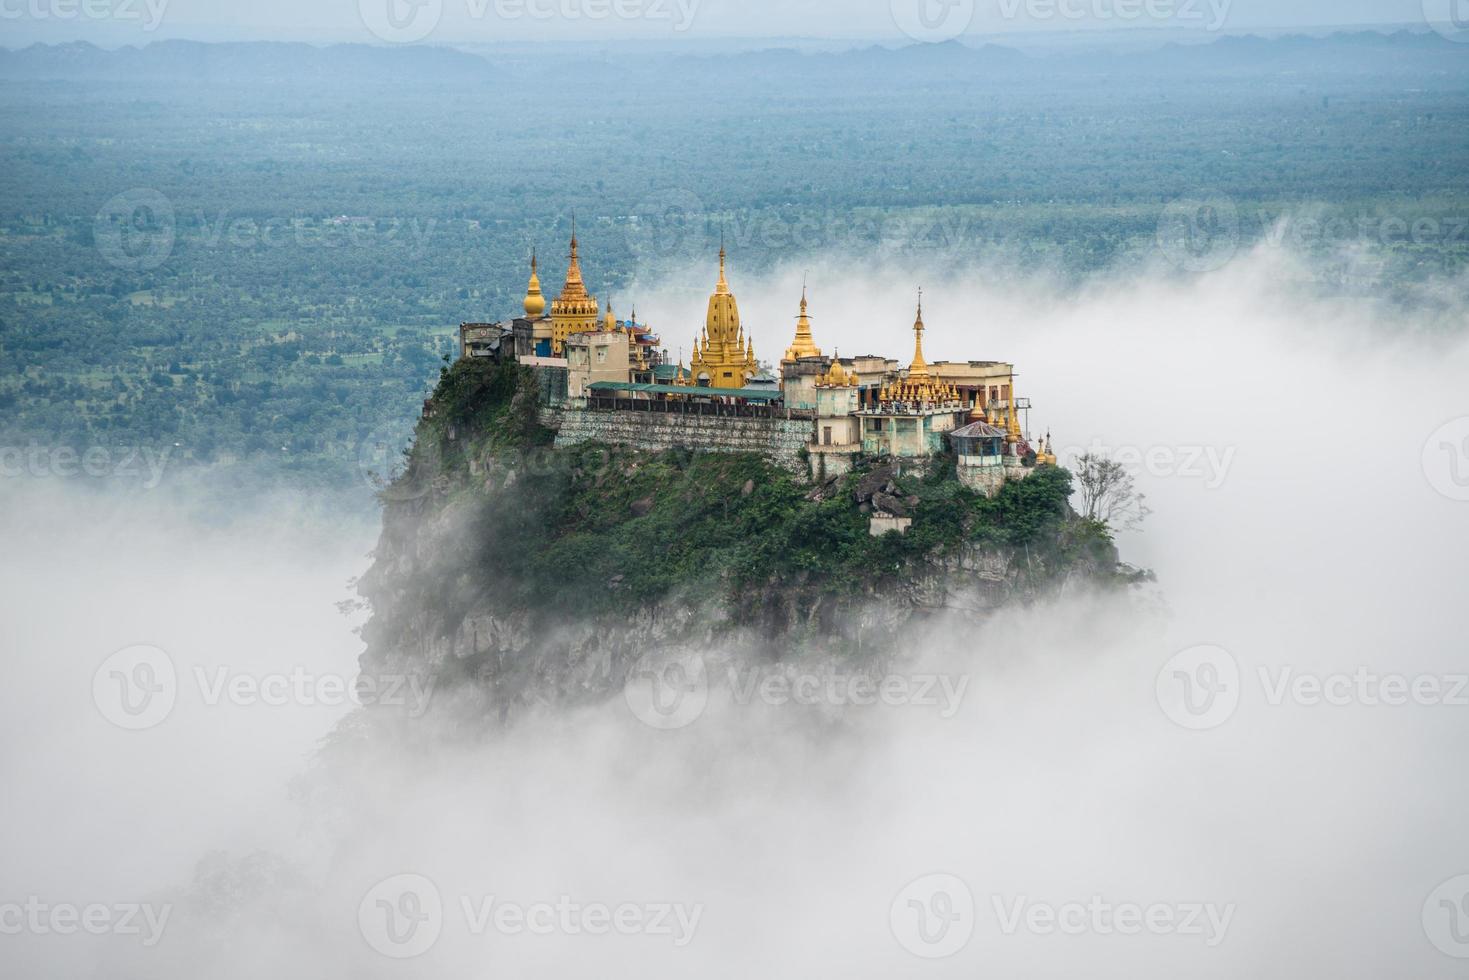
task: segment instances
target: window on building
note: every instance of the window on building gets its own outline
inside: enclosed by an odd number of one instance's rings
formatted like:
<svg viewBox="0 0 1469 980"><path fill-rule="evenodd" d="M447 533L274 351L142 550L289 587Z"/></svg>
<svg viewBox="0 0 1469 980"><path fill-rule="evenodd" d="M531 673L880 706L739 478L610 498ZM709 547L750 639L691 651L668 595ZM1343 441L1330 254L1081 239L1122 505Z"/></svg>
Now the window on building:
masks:
<svg viewBox="0 0 1469 980"><path fill-rule="evenodd" d="M832 428L828 426L823 427L823 444L828 446L832 444Z"/></svg>

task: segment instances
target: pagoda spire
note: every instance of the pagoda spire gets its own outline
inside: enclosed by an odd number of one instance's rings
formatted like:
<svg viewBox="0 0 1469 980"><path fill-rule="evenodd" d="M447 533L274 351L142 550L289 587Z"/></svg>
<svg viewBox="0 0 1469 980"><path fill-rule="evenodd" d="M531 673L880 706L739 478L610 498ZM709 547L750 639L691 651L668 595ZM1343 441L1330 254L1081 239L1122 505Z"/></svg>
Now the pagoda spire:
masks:
<svg viewBox="0 0 1469 980"><path fill-rule="evenodd" d="M719 254L719 276L716 288L716 294L722 295L730 293L730 290L726 275L726 260L727 256L723 232L721 232L721 246Z"/></svg>
<svg viewBox="0 0 1469 980"><path fill-rule="evenodd" d="M578 301L594 303L586 288L579 258L579 241L576 230L576 220L573 214L572 221L572 233L570 242L569 265L564 286L559 298L562 303L572 303ZM596 314L594 308L591 313Z"/></svg>
<svg viewBox="0 0 1469 980"><path fill-rule="evenodd" d="M821 350L815 345L808 310L807 290L804 283L795 337L792 343L785 353L785 361L795 361L805 357L821 357Z"/></svg>
<svg viewBox="0 0 1469 980"><path fill-rule="evenodd" d="M922 290L920 286L918 301L917 314L913 329L915 333L915 351L912 364L908 374L910 380L928 378L929 374L927 364L923 354L922 345L922 338L925 327L922 308Z"/></svg>

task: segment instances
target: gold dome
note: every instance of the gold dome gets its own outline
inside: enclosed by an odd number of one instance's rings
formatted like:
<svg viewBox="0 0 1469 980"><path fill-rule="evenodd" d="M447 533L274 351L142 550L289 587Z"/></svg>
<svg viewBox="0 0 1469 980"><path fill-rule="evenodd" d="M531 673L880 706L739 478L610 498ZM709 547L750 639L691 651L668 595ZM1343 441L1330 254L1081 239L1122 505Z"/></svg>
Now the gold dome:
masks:
<svg viewBox="0 0 1469 980"><path fill-rule="evenodd" d="M833 359L827 371L817 377L816 382L817 387L852 387L856 382L855 376L848 373L843 367L837 354Z"/></svg>
<svg viewBox="0 0 1469 980"><path fill-rule="evenodd" d="M538 264L536 255L533 250L530 277L527 294L524 301L524 309L528 319L539 319L545 312L547 303L542 291L541 283L538 274Z"/></svg>

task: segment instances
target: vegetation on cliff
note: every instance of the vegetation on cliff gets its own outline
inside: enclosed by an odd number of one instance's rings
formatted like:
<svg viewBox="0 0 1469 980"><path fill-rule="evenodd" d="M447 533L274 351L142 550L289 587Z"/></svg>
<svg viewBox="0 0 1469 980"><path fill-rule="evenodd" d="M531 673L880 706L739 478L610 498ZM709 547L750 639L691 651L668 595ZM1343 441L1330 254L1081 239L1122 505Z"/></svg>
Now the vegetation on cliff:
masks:
<svg viewBox="0 0 1469 980"><path fill-rule="evenodd" d="M606 614L671 599L725 602L741 618L754 618L760 606L797 597L842 599L890 592L895 584L955 567L963 552L977 549L1025 556L1018 564L1038 587L1076 567L1113 575L1117 557L1104 525L1078 517L1070 508L1071 474L1048 466L989 500L958 482L951 459L934 459L921 468L878 464L816 488L759 456L675 451L651 453L594 445L554 450L551 433L537 421L536 375L515 365L463 360L445 370L403 475L385 491L389 525L439 520L453 525L437 546L415 556L414 608L431 610L448 631L490 591L497 605L562 616ZM915 520L908 534L869 534L869 502L876 491L908 511Z"/></svg>

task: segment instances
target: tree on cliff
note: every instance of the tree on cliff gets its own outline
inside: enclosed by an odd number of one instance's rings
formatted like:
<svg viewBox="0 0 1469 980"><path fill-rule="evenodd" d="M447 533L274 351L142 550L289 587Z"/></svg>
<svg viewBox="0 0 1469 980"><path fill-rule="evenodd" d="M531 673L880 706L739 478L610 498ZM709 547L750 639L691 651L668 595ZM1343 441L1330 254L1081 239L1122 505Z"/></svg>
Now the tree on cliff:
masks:
<svg viewBox="0 0 1469 980"><path fill-rule="evenodd" d="M1113 529L1137 529L1151 511L1146 505L1145 496L1136 490L1134 478L1121 463L1097 454L1087 453L1079 458L1074 469L1075 477L1082 499L1082 512L1086 518L1103 523Z"/></svg>

